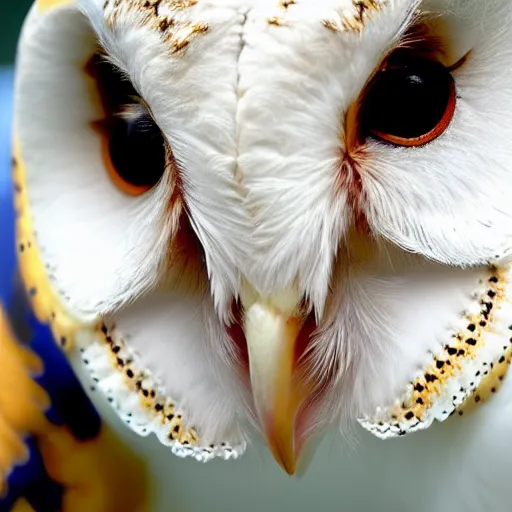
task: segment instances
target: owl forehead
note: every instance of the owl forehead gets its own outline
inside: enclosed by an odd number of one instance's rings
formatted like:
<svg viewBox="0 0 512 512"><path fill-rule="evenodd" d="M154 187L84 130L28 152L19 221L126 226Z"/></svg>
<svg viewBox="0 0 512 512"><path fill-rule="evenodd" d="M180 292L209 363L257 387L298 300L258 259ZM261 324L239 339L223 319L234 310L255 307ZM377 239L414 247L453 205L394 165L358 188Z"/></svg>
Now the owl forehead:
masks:
<svg viewBox="0 0 512 512"><path fill-rule="evenodd" d="M152 25L156 28L161 29L161 24L172 23L177 13L198 10L205 8L231 9L243 13L247 13L255 9L263 9L269 16L268 23L278 26L284 24L292 11L294 15L301 14L306 11L310 17L312 14L321 15L325 14L330 10L336 11L337 17L322 19L322 23L327 27L336 30L350 31L363 29L368 18L384 7L389 5L390 0L212 0L104 0L103 9L107 18L113 23L117 17L127 12L136 12L142 14L145 24Z"/></svg>
<svg viewBox="0 0 512 512"><path fill-rule="evenodd" d="M184 179L184 192L193 223L205 250L212 275L219 274L219 281L227 282L227 268L246 276L261 291L270 292L298 279L302 287L321 302L327 291L330 270L346 220L344 194L335 194L343 148L344 115L392 43L415 1L297 0L293 1L173 0L109 0L100 4L101 18L96 29L113 60L129 74L170 143Z"/></svg>
<svg viewBox="0 0 512 512"><path fill-rule="evenodd" d="M301 24L307 23L312 28L316 25L317 31L320 27L335 32L362 33L371 19L382 10L400 4L415 4L420 0L234 0L102 0L101 9L107 26L111 28L117 25L147 27L158 33L173 53L177 54L191 43L196 35L205 34L219 28L219 21L223 20L226 12L236 13L242 16L243 25L251 18L258 19L263 26L286 27L300 29Z"/></svg>

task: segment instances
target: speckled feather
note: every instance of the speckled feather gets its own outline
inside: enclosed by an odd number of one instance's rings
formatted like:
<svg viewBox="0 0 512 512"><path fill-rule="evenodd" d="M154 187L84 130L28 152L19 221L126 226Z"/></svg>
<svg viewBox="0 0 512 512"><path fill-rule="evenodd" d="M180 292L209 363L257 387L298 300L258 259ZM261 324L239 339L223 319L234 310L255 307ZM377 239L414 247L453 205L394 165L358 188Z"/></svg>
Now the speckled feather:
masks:
<svg viewBox="0 0 512 512"><path fill-rule="evenodd" d="M60 304L49 284L44 267L38 255L37 245L31 226L27 197L24 165L19 150L15 146L13 162L13 176L17 216L17 238L20 270L33 308L38 320L49 325L56 341L68 354L79 351L82 362L88 369L95 388L101 390L126 424L137 433L144 436L156 434L163 444L169 446L174 454L183 457L192 457L199 461L205 462L215 457L220 457L226 460L236 458L245 452L245 442L233 447L227 442L202 444L195 429L185 426L183 415L174 402L151 377L149 370L138 370L136 357L125 344L122 337L103 323L96 327L94 323L87 326L73 318Z"/></svg>
<svg viewBox="0 0 512 512"><path fill-rule="evenodd" d="M438 351L433 352L431 362L409 386L405 394L397 398L396 403L390 408L378 408L375 415L359 421L363 427L382 439L398 437L430 427L434 421L444 421L458 411L461 416L469 401L480 402L489 387L498 390L497 382L501 382L506 376L511 359L512 343L512 330L509 326L512 315L512 308L510 294L510 268L490 267L486 278L482 279L474 296L474 302L463 315L461 320L468 325L462 332L454 332L444 345L440 345ZM508 329L510 341L505 338ZM489 385L488 378L494 383Z"/></svg>

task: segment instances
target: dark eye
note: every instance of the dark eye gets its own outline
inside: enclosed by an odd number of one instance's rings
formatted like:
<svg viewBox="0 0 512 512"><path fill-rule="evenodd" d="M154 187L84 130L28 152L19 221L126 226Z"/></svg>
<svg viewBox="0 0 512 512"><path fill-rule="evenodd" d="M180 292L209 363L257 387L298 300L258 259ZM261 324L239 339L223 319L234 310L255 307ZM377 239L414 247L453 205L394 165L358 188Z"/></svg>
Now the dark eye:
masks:
<svg viewBox="0 0 512 512"><path fill-rule="evenodd" d="M103 151L106 168L114 184L126 194L135 196L140 195L154 187L160 180L165 171L168 150L162 133L135 90L130 80L101 56L97 55L89 63L89 72L95 78L106 117L97 123L104 138Z"/></svg>
<svg viewBox="0 0 512 512"><path fill-rule="evenodd" d="M362 125L366 134L398 146L421 146L437 138L448 128L455 112L456 100L456 89L454 80L449 69L437 62L424 59L408 62L391 63L378 73L369 85L362 109Z"/></svg>
<svg viewBox="0 0 512 512"><path fill-rule="evenodd" d="M131 118L118 118L112 122L109 131L109 154L112 165L120 180L131 187L142 192L150 189L158 183L165 169L166 153L164 140L158 127L152 120L148 114L138 113Z"/></svg>

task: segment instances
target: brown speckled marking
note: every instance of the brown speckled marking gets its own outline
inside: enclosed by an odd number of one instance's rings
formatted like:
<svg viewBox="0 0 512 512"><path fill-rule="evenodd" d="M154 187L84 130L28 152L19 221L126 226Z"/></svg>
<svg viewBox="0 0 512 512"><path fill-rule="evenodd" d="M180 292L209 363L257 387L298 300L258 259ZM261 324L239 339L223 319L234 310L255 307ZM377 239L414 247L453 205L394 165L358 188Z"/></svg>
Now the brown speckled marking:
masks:
<svg viewBox="0 0 512 512"><path fill-rule="evenodd" d="M323 22L324 27L325 27L333 31L333 32L337 32L340 31L340 28L338 24L335 20L324 19Z"/></svg>
<svg viewBox="0 0 512 512"><path fill-rule="evenodd" d="M61 301L52 289L47 274L51 274L50 269L45 268L40 256L39 248L35 239L29 209L29 204L26 183L25 169L18 144L16 141L14 145L12 164L13 168L13 179L15 191L16 229L16 236L18 251L18 263L23 282L36 318L41 322L50 326L54 339L67 351L73 347L76 332L82 327L78 321L72 318L62 305Z"/></svg>
<svg viewBox="0 0 512 512"><path fill-rule="evenodd" d="M482 381L479 387L473 392L472 396L461 405L457 410L458 414L461 416L472 411L476 406L485 403L491 398L493 394L497 393L502 386L505 378L509 370L512 363L512 347L509 347L497 363L495 363L487 376Z"/></svg>
<svg viewBox="0 0 512 512"><path fill-rule="evenodd" d="M433 399L442 395L445 384L452 378L460 374L462 361L470 359L476 359L478 350L483 345L485 333L490 330L494 317L495 306L505 298L504 286L506 269L498 269L493 267L489 271L488 287L481 299L482 308L479 315L467 317L467 330L454 335L450 344L445 346L443 355L434 359L433 364L426 368L422 376L411 383L413 391L410 400L395 408L392 413L393 421L399 423L416 419L421 422L425 413L433 406Z"/></svg>
<svg viewBox="0 0 512 512"><path fill-rule="evenodd" d="M291 5L295 5L296 4L295 0L282 0L279 4L280 7L284 9L288 9Z"/></svg>
<svg viewBox="0 0 512 512"><path fill-rule="evenodd" d="M340 13L338 18L332 19L326 19L322 21L325 27L335 32L362 32L366 25L368 20L377 12L381 10L389 2L386 0L352 0L352 8L345 9Z"/></svg>
<svg viewBox="0 0 512 512"><path fill-rule="evenodd" d="M175 0L106 0L104 8L107 25L112 29L126 14L138 14L137 25L149 27L157 31L166 43L172 47L174 54L186 48L195 36L206 33L210 26L205 22L195 22L188 20L184 20L182 16L176 15L197 4L198 0L186 0L181 1ZM165 6L166 14L163 13Z"/></svg>
<svg viewBox="0 0 512 512"><path fill-rule="evenodd" d="M171 401L162 397L145 374L134 367L132 359L128 353L124 341L116 336L108 329L106 325L102 324L99 328L99 333L110 351L112 365L125 376L125 380L129 388L135 391L139 394L141 404L164 425L168 426L168 436L170 440L176 441L185 446L199 446L199 438L195 429L187 427L184 422L182 415L177 413L175 404Z"/></svg>
<svg viewBox="0 0 512 512"><path fill-rule="evenodd" d="M169 40L173 47L175 52L177 52L188 46L193 36L197 34L203 34L207 32L209 28L207 23L202 22L200 23L187 23L182 27L172 34L172 36Z"/></svg>
<svg viewBox="0 0 512 512"><path fill-rule="evenodd" d="M281 18L277 16L269 17L267 21L269 25L278 26L283 26L286 24L284 20Z"/></svg>

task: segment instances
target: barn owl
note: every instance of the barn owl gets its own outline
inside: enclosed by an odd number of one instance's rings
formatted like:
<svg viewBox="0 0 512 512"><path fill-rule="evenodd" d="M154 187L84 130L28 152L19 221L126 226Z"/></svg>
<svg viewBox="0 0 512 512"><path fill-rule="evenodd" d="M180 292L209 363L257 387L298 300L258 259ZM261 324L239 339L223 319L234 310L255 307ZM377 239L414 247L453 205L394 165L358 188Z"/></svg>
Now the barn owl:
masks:
<svg viewBox="0 0 512 512"><path fill-rule="evenodd" d="M380 441L374 455L409 450L417 474L439 497L414 496L417 510L497 510L508 502L505 476L512 467L509 429L512 424L512 389L506 373L512 357L512 316L509 261L512 253L512 188L507 184L512 160L510 137L511 100L512 14L506 0L38 0L29 14L20 41L15 92L14 149L19 266L36 318L49 326L103 416L161 447L146 458L239 459L255 439L263 438L280 467L294 475L317 437L330 429L351 440L367 431ZM391 460L388 469L407 488L415 488L405 453ZM458 463L430 464L453 449ZM171 476L161 474L156 478L163 489ZM351 457L339 450L349 469Z"/></svg>

